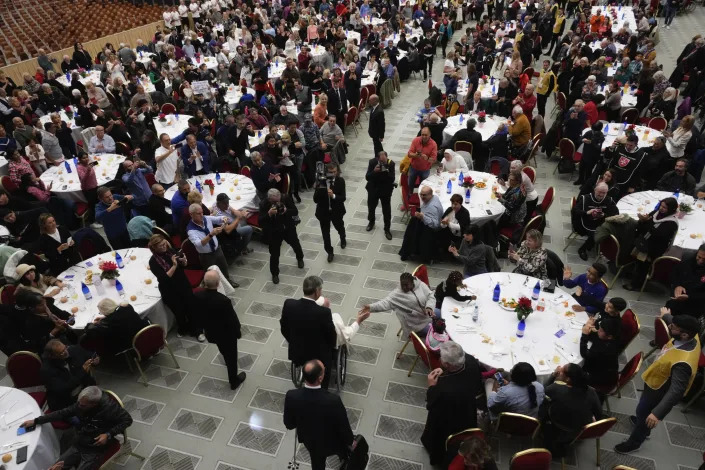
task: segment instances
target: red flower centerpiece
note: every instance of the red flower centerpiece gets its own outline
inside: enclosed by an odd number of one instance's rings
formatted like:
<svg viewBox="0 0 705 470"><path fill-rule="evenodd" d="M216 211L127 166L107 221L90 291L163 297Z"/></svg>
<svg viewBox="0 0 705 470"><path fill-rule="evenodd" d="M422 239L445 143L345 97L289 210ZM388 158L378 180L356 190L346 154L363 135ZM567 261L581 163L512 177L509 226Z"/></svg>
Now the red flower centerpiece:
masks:
<svg viewBox="0 0 705 470"><path fill-rule="evenodd" d="M486 112L484 111L480 111L478 114L477 121L480 123L482 123L486 122Z"/></svg>
<svg viewBox="0 0 705 470"><path fill-rule="evenodd" d="M158 117L158 121L161 122L165 122L166 120L166 114L164 113L160 113Z"/></svg>
<svg viewBox="0 0 705 470"><path fill-rule="evenodd" d="M635 125L634 124L630 124L625 130L625 134L628 138L630 135L634 135L636 131L635 129Z"/></svg>
<svg viewBox="0 0 705 470"><path fill-rule="evenodd" d="M203 184L209 187L211 196L214 194L214 190L215 186L214 182L210 179L206 179Z"/></svg>
<svg viewBox="0 0 705 470"><path fill-rule="evenodd" d="M66 115L69 119L73 118L73 111L71 107L72 106L66 106L64 109Z"/></svg>
<svg viewBox="0 0 705 470"><path fill-rule="evenodd" d="M465 188L472 188L475 184L475 183L472 177L470 176L465 176L463 179L462 186Z"/></svg>
<svg viewBox="0 0 705 470"><path fill-rule="evenodd" d="M517 305L514 310L517 315L517 319L520 321L524 319L533 312L532 304L530 299L526 297L520 297L517 302Z"/></svg>
<svg viewBox="0 0 705 470"><path fill-rule="evenodd" d="M116 280L115 279L120 276L118 266L115 262L111 261L102 261L98 266L101 271L100 279Z"/></svg>

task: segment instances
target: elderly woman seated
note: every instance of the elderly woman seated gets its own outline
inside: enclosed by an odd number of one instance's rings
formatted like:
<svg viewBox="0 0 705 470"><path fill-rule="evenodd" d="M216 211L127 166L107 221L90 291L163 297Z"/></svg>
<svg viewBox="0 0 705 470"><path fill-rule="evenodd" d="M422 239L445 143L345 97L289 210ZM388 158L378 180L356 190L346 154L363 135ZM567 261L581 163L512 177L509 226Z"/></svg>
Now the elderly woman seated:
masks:
<svg viewBox="0 0 705 470"><path fill-rule="evenodd" d="M96 341L103 344L106 354L114 355L130 348L135 334L145 327L149 325L149 321L140 317L131 305L122 302L119 306L113 299L105 298L98 303L98 310L100 314L86 327L85 332L86 338L90 341Z"/></svg>
<svg viewBox="0 0 705 470"><path fill-rule="evenodd" d="M547 259L547 250L542 247L542 234L537 230L533 229L528 231L526 238L517 251L510 250L508 254L509 260L518 265L512 272L542 279L548 279L546 263Z"/></svg>

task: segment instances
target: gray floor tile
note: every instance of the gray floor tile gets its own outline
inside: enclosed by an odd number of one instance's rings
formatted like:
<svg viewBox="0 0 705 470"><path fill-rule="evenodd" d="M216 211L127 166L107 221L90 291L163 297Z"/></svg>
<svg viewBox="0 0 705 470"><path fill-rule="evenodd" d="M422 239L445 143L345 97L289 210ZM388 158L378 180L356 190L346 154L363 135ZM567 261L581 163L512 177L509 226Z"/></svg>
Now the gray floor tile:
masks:
<svg viewBox="0 0 705 470"><path fill-rule="evenodd" d="M407 265L403 262L397 262L389 261L375 260L372 265L372 269L390 272L397 274L407 271Z"/></svg>
<svg viewBox="0 0 705 470"><path fill-rule="evenodd" d="M355 308L361 308L365 305L369 305L378 301L381 300L381 297L373 297L359 296Z"/></svg>
<svg viewBox="0 0 705 470"><path fill-rule="evenodd" d="M304 261L315 261L319 255L320 251L303 248L302 250L304 254ZM293 249L289 248L286 252L284 256L289 256L287 257L295 258L296 256Z"/></svg>
<svg viewBox="0 0 705 470"><path fill-rule="evenodd" d="M421 436L423 432L425 424L422 422L414 421L398 417L383 414L379 414L377 425L374 436L382 438L405 443L414 445L421 446Z"/></svg>
<svg viewBox="0 0 705 470"><path fill-rule="evenodd" d="M265 283L265 284L260 291L261 293L268 294L277 294L286 297L292 297L297 292L298 286L283 283L275 284L272 281Z"/></svg>
<svg viewBox="0 0 705 470"><path fill-rule="evenodd" d="M308 274L309 270L306 266L302 269L295 265L284 264L280 262L280 266L279 267L281 275L296 277L297 279L301 279L305 278Z"/></svg>
<svg viewBox="0 0 705 470"><path fill-rule="evenodd" d="M303 465L308 466L312 465L311 464L310 454L303 444L299 444L297 450L296 457L297 463L301 463ZM326 463L325 470L339 470L341 467L341 463L339 457L333 455L326 458Z"/></svg>
<svg viewBox="0 0 705 470"><path fill-rule="evenodd" d="M140 445L142 441L132 438L128 438L126 442L123 443L119 452L115 455L111 461L111 464L118 465L124 467L129 463L131 458L135 462L138 460L134 457L129 455L130 452L134 452L137 453Z"/></svg>
<svg viewBox="0 0 705 470"><path fill-rule="evenodd" d="M284 402L285 394L280 392L259 388L255 392L250 401L248 407L262 410L280 414L283 414L284 408Z"/></svg>
<svg viewBox="0 0 705 470"><path fill-rule="evenodd" d="M166 404L130 395L123 395L122 400L125 409L132 417L134 421L144 424L152 425L160 415Z"/></svg>
<svg viewBox="0 0 705 470"><path fill-rule="evenodd" d="M370 242L366 241L353 239L346 237L346 250L349 249L364 251L368 250ZM340 247L340 241L334 246Z"/></svg>
<svg viewBox="0 0 705 470"><path fill-rule="evenodd" d="M245 449L264 454L276 456L283 440L285 433L277 430L253 425L243 422L239 422L228 444L228 445Z"/></svg>
<svg viewBox="0 0 705 470"><path fill-rule="evenodd" d="M348 266L356 267L360 265L362 258L358 256L343 254L339 252L342 250L338 250L335 254L334 258L331 264L333 265L338 264Z"/></svg>
<svg viewBox="0 0 705 470"><path fill-rule="evenodd" d="M216 466L215 470L250 470L243 467L233 465L225 462L219 461Z"/></svg>
<svg viewBox="0 0 705 470"><path fill-rule="evenodd" d="M324 296L330 301L331 305L335 305L339 306L343 304L345 297L345 293L333 291L326 288L324 291Z"/></svg>
<svg viewBox="0 0 705 470"><path fill-rule="evenodd" d="M362 363L376 366L380 352L380 349L371 347L364 346L356 344L349 344L348 347L348 360L350 361Z"/></svg>
<svg viewBox="0 0 705 470"><path fill-rule="evenodd" d="M423 470L424 466L420 463L379 454L371 453L367 468L367 470Z"/></svg>
<svg viewBox="0 0 705 470"><path fill-rule="evenodd" d="M198 360L207 347L207 344L201 343L195 341L187 340L183 338L169 338L169 345L174 355L180 358L184 358L194 360ZM164 350L160 353L168 355L168 350Z"/></svg>
<svg viewBox="0 0 705 470"><path fill-rule="evenodd" d="M319 277L321 277L325 282L338 283L336 284L349 285L354 278L354 274L340 272L324 269L319 273Z"/></svg>
<svg viewBox="0 0 705 470"><path fill-rule="evenodd" d="M280 318L282 309L281 305L278 305L255 301L253 301L250 305L246 311L246 313L271 318Z"/></svg>
<svg viewBox="0 0 705 470"><path fill-rule="evenodd" d="M250 372L256 361L259 355L246 352L242 351L238 351L238 369L246 372ZM226 366L222 355L218 352L211 362L211 364L225 367Z"/></svg>
<svg viewBox="0 0 705 470"><path fill-rule="evenodd" d="M268 263L265 261L256 259L249 256L241 257L236 260L235 265L239 268L255 271L261 271Z"/></svg>
<svg viewBox="0 0 705 470"><path fill-rule="evenodd" d="M368 320L365 320L360 326L357 334L379 338L383 338L385 337L388 326L386 323L376 322ZM355 318L351 318L349 324L351 324L357 320Z"/></svg>
<svg viewBox="0 0 705 470"><path fill-rule="evenodd" d="M426 406L426 396L427 388L389 381L384 397L385 401L393 402L423 408Z"/></svg>
<svg viewBox="0 0 705 470"><path fill-rule="evenodd" d="M670 443L675 446L696 450L700 452L705 451L705 429L697 427L693 427L681 424L666 422L666 428Z"/></svg>
<svg viewBox="0 0 705 470"><path fill-rule="evenodd" d="M291 368L290 361L274 358L265 373L266 376L273 377L291 382Z"/></svg>
<svg viewBox="0 0 705 470"><path fill-rule="evenodd" d="M397 280L385 279L376 277L372 277L368 276L365 281L364 286L366 288L379 290L387 292L394 290L399 284L398 277L397 275Z"/></svg>
<svg viewBox="0 0 705 470"><path fill-rule="evenodd" d="M242 336L241 339L244 340L251 341L264 344L268 341L274 330L267 328L265 328L253 325L241 324L241 332Z"/></svg>
<svg viewBox="0 0 705 470"><path fill-rule="evenodd" d="M404 371L407 374L417 356L409 354L402 354L398 359L397 356L398 350L394 354L394 358L393 369ZM413 370L412 374L421 375L426 375L430 372L427 366L420 360L418 360ZM402 348L399 346L399 350Z"/></svg>
<svg viewBox="0 0 705 470"><path fill-rule="evenodd" d="M402 245L397 245L386 243L380 245L378 252L382 253L393 254L395 255L399 253L400 247Z"/></svg>
<svg viewBox="0 0 705 470"><path fill-rule="evenodd" d="M601 467L610 469L617 465L623 465L641 470L657 470L656 462L652 459L643 458L636 455L623 455L607 449L601 448Z"/></svg>
<svg viewBox="0 0 705 470"><path fill-rule="evenodd" d="M341 390L347 393L350 393L358 395L367 396L368 394L372 378L353 374L348 371L346 375L346 381L344 386Z"/></svg>
<svg viewBox="0 0 705 470"><path fill-rule="evenodd" d="M182 370L151 364L144 371L146 377L149 384L174 390L177 390L188 374L188 372Z"/></svg>
<svg viewBox="0 0 705 470"><path fill-rule="evenodd" d="M201 396L230 403L234 401L241 387L239 387L235 390L231 390L228 380L216 378L214 377L204 376L201 377L191 393L195 395Z"/></svg>
<svg viewBox="0 0 705 470"><path fill-rule="evenodd" d="M152 451L152 452L145 461L140 470L195 470L203 458L200 456L186 453L158 445Z"/></svg>
<svg viewBox="0 0 705 470"><path fill-rule="evenodd" d="M168 428L169 430L208 440L212 440L215 434L223 421L222 417L210 415L183 408L181 408Z"/></svg>

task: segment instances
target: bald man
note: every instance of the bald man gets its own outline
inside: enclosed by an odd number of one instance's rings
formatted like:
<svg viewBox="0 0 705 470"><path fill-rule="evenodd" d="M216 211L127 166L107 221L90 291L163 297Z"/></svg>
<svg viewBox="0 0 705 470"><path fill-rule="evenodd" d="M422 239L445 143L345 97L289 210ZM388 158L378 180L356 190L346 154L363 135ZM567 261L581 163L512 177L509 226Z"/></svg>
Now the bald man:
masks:
<svg viewBox="0 0 705 470"><path fill-rule="evenodd" d="M205 334L208 341L215 344L223 357L227 368L230 386L233 391L246 380L246 372L238 372L238 359L237 340L241 338L241 325L230 299L217 290L220 283L220 274L216 271L206 271L203 282L205 289L195 294Z"/></svg>

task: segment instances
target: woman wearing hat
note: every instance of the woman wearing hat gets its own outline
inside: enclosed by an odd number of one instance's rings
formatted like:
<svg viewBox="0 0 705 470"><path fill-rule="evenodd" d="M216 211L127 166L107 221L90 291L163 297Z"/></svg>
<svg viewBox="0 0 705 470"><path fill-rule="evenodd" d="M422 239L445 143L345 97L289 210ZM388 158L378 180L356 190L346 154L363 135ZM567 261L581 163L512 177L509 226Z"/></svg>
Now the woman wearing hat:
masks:
<svg viewBox="0 0 705 470"><path fill-rule="evenodd" d="M135 334L145 327L149 325L149 321L140 317L131 305L127 303L117 304L112 298L104 298L98 304L98 310L100 314L86 328L85 335L90 339L98 339L105 347L105 352L110 355L114 355L131 347Z"/></svg>
<svg viewBox="0 0 705 470"><path fill-rule="evenodd" d="M52 276L44 275L37 272L34 265L21 264L16 267L16 277L18 280L18 290L23 289L28 289L38 293L48 298L52 298L59 294L64 285L63 282ZM56 287L45 294L45 293L51 286Z"/></svg>

